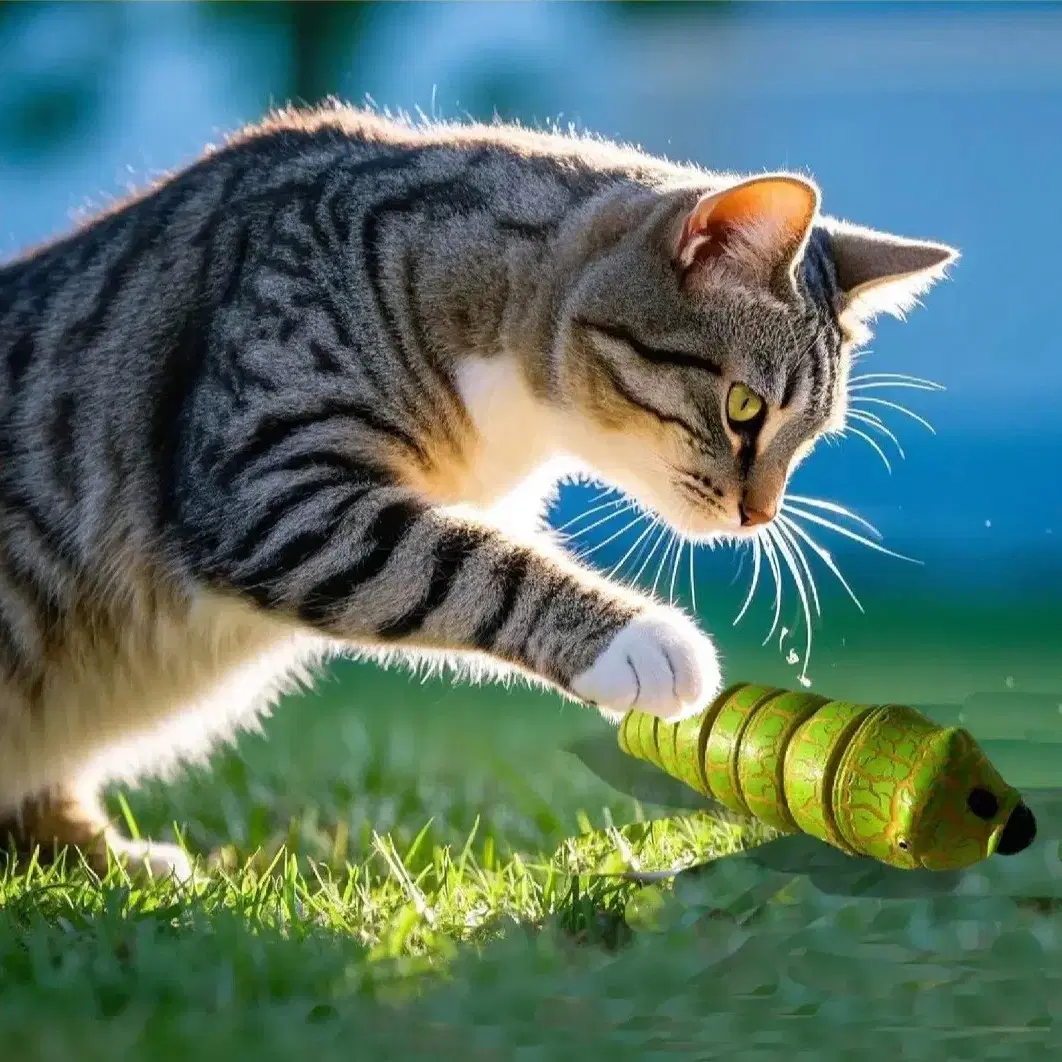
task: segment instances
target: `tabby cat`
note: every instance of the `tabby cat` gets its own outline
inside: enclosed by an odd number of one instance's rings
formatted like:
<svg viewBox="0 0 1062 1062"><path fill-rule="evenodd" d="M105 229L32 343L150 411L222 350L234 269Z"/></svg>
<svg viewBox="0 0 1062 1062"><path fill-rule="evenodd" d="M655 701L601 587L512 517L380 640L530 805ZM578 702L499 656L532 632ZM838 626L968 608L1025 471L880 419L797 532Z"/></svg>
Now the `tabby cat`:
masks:
<svg viewBox="0 0 1062 1062"><path fill-rule="evenodd" d="M334 651L444 659L521 672L615 718L633 704L668 720L696 711L721 685L714 645L683 612L600 577L565 554L542 529L544 500L560 474L579 467L626 492L692 539L752 536L776 514L789 474L821 435L844 425L848 360L875 311L902 311L956 258L947 246L898 238L820 216L817 186L791 173L741 178L659 160L600 140L493 125L416 125L340 107L274 115L178 173L0 268L0 810L15 844L77 845L91 862L106 863L107 850L160 871L189 872L178 848L121 838L99 808L100 787L197 756L255 720L283 690Z"/></svg>

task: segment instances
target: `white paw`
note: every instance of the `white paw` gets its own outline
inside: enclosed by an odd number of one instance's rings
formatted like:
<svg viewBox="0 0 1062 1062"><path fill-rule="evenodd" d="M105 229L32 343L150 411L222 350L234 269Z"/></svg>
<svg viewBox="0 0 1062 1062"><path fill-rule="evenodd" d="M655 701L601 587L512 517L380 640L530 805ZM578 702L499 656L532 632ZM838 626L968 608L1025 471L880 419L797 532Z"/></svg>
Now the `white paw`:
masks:
<svg viewBox="0 0 1062 1062"><path fill-rule="evenodd" d="M126 864L130 872L147 871L155 880L171 877L180 882L190 882L193 877L193 869L191 861L182 849L175 845L145 841L111 838L108 844L116 860Z"/></svg>
<svg viewBox="0 0 1062 1062"><path fill-rule="evenodd" d="M701 711L720 690L721 678L717 654L714 645L689 618L674 609L653 610L636 618L619 631L591 667L574 679L572 689L576 695L597 705L606 716L614 718L633 707L667 720L677 720Z"/></svg>

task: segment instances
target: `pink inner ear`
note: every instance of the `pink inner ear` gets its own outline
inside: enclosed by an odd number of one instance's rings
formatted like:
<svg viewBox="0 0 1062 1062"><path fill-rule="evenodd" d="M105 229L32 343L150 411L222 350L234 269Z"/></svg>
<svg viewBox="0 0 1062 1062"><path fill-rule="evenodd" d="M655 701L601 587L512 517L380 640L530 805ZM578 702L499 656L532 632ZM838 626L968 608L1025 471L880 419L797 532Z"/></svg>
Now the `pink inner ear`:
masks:
<svg viewBox="0 0 1062 1062"><path fill-rule="evenodd" d="M703 196L687 217L677 248L676 258L683 268L717 257L725 250L732 235L739 231L756 231L768 244L763 249L769 258L779 259L794 252L804 238L814 219L819 198L814 186L802 180L788 177L769 177L751 180L732 188Z"/></svg>

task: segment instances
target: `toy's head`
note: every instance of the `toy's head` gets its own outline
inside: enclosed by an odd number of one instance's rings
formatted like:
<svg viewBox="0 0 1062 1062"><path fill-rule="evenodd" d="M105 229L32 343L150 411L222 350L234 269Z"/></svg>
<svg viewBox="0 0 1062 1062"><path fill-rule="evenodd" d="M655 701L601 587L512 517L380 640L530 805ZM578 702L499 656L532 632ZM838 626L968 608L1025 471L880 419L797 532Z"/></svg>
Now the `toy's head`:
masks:
<svg viewBox="0 0 1062 1062"><path fill-rule="evenodd" d="M962 728L940 728L910 709L889 705L875 711L853 740L841 762L834 783L834 809L839 829L857 851L897 867L954 870L966 868L996 853L1008 856L1026 849L1035 837L1036 820L1017 792L1002 779L971 735Z"/></svg>

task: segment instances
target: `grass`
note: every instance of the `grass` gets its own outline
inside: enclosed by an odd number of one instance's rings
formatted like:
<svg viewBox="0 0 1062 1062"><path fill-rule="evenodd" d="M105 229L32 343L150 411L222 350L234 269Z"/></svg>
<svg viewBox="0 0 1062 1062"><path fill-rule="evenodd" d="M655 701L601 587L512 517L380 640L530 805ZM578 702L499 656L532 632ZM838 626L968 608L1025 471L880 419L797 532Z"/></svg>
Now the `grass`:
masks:
<svg viewBox="0 0 1062 1062"><path fill-rule="evenodd" d="M511 933L534 949L552 940L557 973L569 968L567 948L614 953L630 936L623 910L638 886L614 876L632 864L651 870L737 850L746 840L745 831L694 812L654 824L638 805L588 775L576 778L555 765L567 737L604 728L600 721L531 692L436 690L446 714L432 721L388 703L409 680L350 667L341 682L325 683L314 699L283 704L262 736L252 735L177 782L110 794L111 809L131 833L180 841L192 852L209 853L193 886L132 878L118 865L101 881L70 852L53 865L9 866L0 878L0 1042L26 1059L165 1058L195 1049L199 1057L300 1057L310 1043L318 1055L346 1057L345 1035L394 1050L397 1036L413 1054L438 1035L429 1024L408 1029L390 1013L398 1001L445 990L455 963L490 946L512 947ZM513 724L545 703L554 716L545 731ZM483 725L476 696L504 700L492 725ZM358 687L361 701L387 705L388 717L347 710ZM470 730L457 763L447 733L455 726ZM311 705L318 718L308 731L304 714Z"/></svg>
<svg viewBox="0 0 1062 1062"><path fill-rule="evenodd" d="M71 858L49 868L32 863L0 873L0 1056L27 1060L293 1059L400 1058L522 1059L699 1057L822 1058L824 1036L837 1057L867 1058L868 1029L883 1057L1030 1057L1054 1043L1062 965L1062 869L1055 832L1034 853L949 884L902 876L899 894L878 891L862 865L770 839L766 832L694 812L664 814L608 787L565 750L575 738L608 732L595 716L539 693L428 685L350 665L306 700L284 703L266 730L174 783L110 794L111 806L133 832L184 842L192 853L210 853L194 886L132 880L116 866L102 882ZM852 653L819 649L824 668L840 661L830 692L866 696L917 693L925 699L950 700L1016 673L1019 687L1041 688L1052 667L1019 630L1028 609L1006 629L1025 654L1018 662L1008 642L977 637L965 612L964 643L977 645L965 689L942 685L928 660L901 674L851 636ZM706 871L682 875L674 886L629 882L621 873L705 863ZM757 677L784 683L787 673L756 658ZM738 648L726 647L734 674L753 674ZM893 641L918 638L907 619ZM925 635L927 657L940 653L940 643Z"/></svg>

